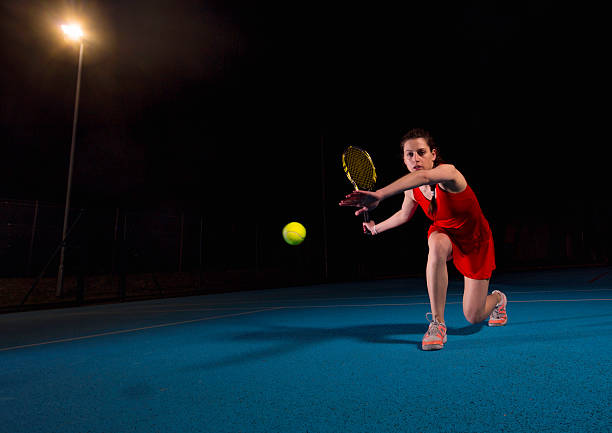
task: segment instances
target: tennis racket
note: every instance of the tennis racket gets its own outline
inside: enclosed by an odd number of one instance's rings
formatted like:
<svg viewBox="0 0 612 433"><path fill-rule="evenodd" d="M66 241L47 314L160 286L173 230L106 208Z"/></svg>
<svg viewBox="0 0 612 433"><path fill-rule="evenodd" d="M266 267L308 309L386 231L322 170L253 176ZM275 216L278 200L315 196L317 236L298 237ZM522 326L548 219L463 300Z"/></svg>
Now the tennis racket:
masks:
<svg viewBox="0 0 612 433"><path fill-rule="evenodd" d="M362 190L371 191L376 183L377 176L374 164L368 152L356 146L348 146L342 154L342 163L346 176L353 186L355 191ZM368 212L364 212L364 221L369 222L370 220ZM365 234L370 234L367 229Z"/></svg>

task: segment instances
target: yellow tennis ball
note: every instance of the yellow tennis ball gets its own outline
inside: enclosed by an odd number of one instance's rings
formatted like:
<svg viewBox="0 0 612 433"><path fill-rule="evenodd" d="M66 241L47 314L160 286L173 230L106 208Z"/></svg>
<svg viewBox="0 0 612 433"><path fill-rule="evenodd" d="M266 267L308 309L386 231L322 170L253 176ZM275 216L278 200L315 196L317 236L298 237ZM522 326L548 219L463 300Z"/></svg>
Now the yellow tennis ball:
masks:
<svg viewBox="0 0 612 433"><path fill-rule="evenodd" d="M283 227L282 233L284 240L290 245L297 245L301 244L304 240L306 235L306 230L304 226L298 222L291 222Z"/></svg>

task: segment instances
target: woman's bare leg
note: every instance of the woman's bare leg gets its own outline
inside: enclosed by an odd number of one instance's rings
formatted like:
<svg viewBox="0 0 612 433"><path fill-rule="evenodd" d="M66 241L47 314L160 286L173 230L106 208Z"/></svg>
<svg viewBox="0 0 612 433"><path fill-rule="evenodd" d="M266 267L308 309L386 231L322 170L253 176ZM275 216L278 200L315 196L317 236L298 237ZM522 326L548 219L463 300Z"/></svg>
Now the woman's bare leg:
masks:
<svg viewBox="0 0 612 433"><path fill-rule="evenodd" d="M465 283L463 301L463 309L466 319L473 324L479 323L488 318L498 302L501 302L501 297L498 293L488 295L489 280L477 280L464 277Z"/></svg>
<svg viewBox="0 0 612 433"><path fill-rule="evenodd" d="M447 262L452 256L452 243L447 235L436 231L431 234L428 239L429 251L426 271L427 287L434 321L444 323L444 315L448 281Z"/></svg>

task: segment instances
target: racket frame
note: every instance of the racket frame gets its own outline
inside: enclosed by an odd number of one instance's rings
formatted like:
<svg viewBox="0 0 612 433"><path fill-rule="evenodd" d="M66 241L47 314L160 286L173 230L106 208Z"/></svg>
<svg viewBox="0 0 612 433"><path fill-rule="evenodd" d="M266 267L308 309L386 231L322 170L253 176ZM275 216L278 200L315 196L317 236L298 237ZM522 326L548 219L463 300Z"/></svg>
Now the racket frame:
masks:
<svg viewBox="0 0 612 433"><path fill-rule="evenodd" d="M371 191L377 180L377 176L375 166L371 157L367 151L359 147L350 145L352 146L348 146L342 154L342 160L343 168L348 179L351 183L356 191L362 190ZM360 188L357 184L350 172L348 166L346 159L347 152L351 149L354 149L361 153L366 157L370 164L372 169L372 184L370 188ZM364 222L370 222L369 212L365 211L363 214ZM372 235L369 231L364 228L366 235Z"/></svg>

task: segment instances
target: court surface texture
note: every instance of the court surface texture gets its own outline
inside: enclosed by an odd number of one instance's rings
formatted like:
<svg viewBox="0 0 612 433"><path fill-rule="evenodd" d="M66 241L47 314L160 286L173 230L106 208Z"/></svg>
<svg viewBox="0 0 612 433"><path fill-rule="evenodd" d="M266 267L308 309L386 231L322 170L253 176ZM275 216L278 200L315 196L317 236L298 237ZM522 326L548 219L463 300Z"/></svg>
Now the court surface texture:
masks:
<svg viewBox="0 0 612 433"><path fill-rule="evenodd" d="M5 314L0 316L0 433L63 432L287 432L603 432L612 430L609 406L612 393L612 268L589 268L495 274L490 288L502 290L508 295L508 326L497 328L467 323L462 312L462 280L449 283L446 313L448 342L443 350L424 353L419 345L428 325L424 314L430 311L424 278L412 278L331 284Z"/></svg>

